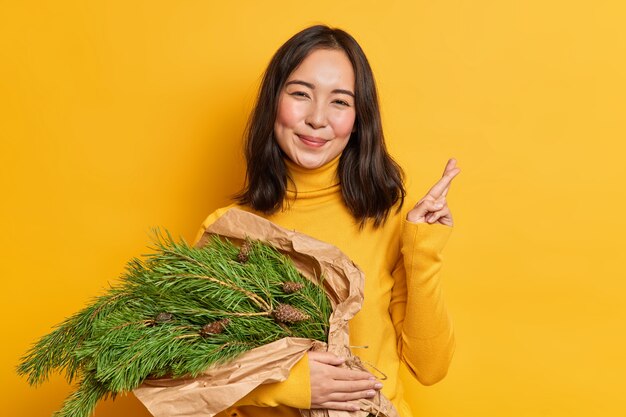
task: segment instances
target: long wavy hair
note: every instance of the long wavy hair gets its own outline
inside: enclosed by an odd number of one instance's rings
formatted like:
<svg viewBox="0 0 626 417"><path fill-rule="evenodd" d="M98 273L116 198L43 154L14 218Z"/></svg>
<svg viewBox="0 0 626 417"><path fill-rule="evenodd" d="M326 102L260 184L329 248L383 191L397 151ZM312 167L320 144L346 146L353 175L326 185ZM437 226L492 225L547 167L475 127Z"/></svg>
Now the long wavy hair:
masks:
<svg viewBox="0 0 626 417"><path fill-rule="evenodd" d="M266 214L274 213L283 207L288 179L288 174L284 160L285 156L274 138L274 125L277 114L279 97L289 76L312 51L320 49L340 50L345 52L353 67L355 78L355 127L339 160L338 175L343 201L361 228L371 219L376 228L384 223L393 207L401 208L406 194L403 183L403 171L388 153L385 146L375 80L367 58L356 40L343 30L321 25L317 25L305 29L295 35L279 48L272 58L264 74L256 103L249 119L245 135L245 155L247 166L245 187L234 197L236 201Z"/></svg>

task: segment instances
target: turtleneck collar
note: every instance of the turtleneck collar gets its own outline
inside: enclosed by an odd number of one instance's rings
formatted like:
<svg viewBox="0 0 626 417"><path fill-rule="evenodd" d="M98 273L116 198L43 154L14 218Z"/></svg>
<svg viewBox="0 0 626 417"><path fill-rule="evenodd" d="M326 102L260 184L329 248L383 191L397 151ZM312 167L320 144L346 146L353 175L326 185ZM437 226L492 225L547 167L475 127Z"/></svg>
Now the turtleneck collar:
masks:
<svg viewBox="0 0 626 417"><path fill-rule="evenodd" d="M297 198L305 198L338 191L339 187L339 180L337 176L337 171L339 163L340 155L333 160L318 168L312 169L307 169L299 166L287 158L285 158L285 162L290 179L287 184L287 195L292 198L297 194Z"/></svg>

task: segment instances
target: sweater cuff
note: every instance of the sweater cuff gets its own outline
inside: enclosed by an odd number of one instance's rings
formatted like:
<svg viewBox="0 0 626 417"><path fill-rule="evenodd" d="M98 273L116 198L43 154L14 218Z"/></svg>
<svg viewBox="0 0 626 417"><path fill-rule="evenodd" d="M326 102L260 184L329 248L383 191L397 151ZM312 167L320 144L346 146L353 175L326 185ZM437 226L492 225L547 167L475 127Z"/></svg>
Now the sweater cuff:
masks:
<svg viewBox="0 0 626 417"><path fill-rule="evenodd" d="M447 242L452 232L452 227L437 223L414 223L404 219L402 229L402 240L404 248L412 247L414 251L415 249L426 252L441 253Z"/></svg>
<svg viewBox="0 0 626 417"><path fill-rule="evenodd" d="M310 372L309 367L308 354L305 354L291 369L288 378L284 381L268 384L262 384L238 401L236 405L254 405L264 407L268 407L287 406L302 409L309 409L311 400L310 381Z"/></svg>

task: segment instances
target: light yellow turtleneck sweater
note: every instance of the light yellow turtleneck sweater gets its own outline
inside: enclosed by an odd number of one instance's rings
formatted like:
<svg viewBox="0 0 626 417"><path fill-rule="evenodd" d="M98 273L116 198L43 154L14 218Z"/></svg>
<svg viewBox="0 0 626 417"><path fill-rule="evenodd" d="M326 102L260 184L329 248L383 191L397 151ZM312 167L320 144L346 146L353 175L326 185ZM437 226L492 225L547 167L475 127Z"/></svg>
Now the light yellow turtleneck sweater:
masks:
<svg viewBox="0 0 626 417"><path fill-rule="evenodd" d="M387 376L382 392L393 402L402 417L410 417L414 415L403 400L416 380L404 381L399 379L399 367L405 365L422 384L430 385L445 377L454 349L454 338L451 324L442 298L440 282L441 252L452 229L441 224L413 223L406 221L406 209L399 213L392 212L383 227L375 228L369 224L361 230L343 203L337 176L339 157L320 168L308 171L286 160L290 178L294 181L288 184L285 209L269 216L242 206L233 205L217 210L206 219L197 237L228 209L235 207L255 213L285 228L298 231L336 246L355 262L365 274L364 303L362 309L349 323L351 345L368 348L353 348L353 352L363 360L373 365ZM310 386L308 360L306 356L292 368L289 378L284 382L260 386L219 416L300 416L295 408L310 408Z"/></svg>

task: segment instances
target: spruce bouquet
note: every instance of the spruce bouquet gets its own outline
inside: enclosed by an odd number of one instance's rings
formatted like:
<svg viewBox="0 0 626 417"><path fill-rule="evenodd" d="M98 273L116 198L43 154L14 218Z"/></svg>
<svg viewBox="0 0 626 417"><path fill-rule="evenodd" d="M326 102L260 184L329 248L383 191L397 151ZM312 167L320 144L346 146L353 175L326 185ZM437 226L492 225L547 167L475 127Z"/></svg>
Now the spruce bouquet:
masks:
<svg viewBox="0 0 626 417"><path fill-rule="evenodd" d="M157 234L154 252L143 259L131 259L120 283L38 341L22 360L17 370L33 385L45 381L52 370L63 370L69 382L78 379L78 389L67 398L57 417L89 417L100 399L132 390L155 416L207 414L212 415L233 404L257 385L286 378L290 366L314 345L327 347L337 353L350 356L347 339L347 320L359 310L362 299L362 283L333 279L338 270L349 269L362 281L361 273L350 262L338 265L305 252L317 252L316 245L302 250L295 248L301 236L287 231L261 218L239 210L230 210L208 229L196 247L175 241L168 235ZM288 365L276 370L270 364L281 361ZM327 272L331 278L328 282L320 278ZM369 410L380 411L380 407L373 403ZM217 397L211 388L223 389ZM383 396L380 405L388 409Z"/></svg>

